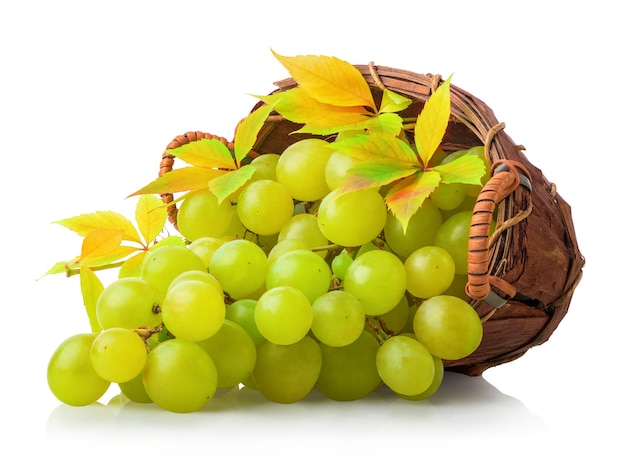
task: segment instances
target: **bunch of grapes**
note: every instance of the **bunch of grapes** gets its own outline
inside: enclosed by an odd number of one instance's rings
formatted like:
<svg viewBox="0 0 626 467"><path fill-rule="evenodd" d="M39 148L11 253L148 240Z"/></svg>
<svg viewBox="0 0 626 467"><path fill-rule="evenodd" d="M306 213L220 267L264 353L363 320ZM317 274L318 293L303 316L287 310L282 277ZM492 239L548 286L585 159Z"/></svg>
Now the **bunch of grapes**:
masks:
<svg viewBox="0 0 626 467"><path fill-rule="evenodd" d="M294 143L281 154L263 154L254 159L255 174L239 191L220 203L210 190L197 190L181 201L176 222L186 245L164 244L148 254L137 277L120 278L107 285L97 301L96 316L102 331L75 335L61 343L50 359L47 378L53 394L64 403L77 406L95 403L114 383L131 402L152 403L172 412L193 412L205 406L220 388L252 388L274 403L293 403L303 398L315 387L329 399L347 401L362 398L384 385L400 397L416 401L435 394L444 377L444 361L466 358L480 345L483 328L479 316L468 303L465 291L470 220L478 191L460 184L441 185L423 204L404 229L386 206L382 190L370 188L343 194L337 193L343 176L354 160L332 149L323 139L309 138Z"/></svg>

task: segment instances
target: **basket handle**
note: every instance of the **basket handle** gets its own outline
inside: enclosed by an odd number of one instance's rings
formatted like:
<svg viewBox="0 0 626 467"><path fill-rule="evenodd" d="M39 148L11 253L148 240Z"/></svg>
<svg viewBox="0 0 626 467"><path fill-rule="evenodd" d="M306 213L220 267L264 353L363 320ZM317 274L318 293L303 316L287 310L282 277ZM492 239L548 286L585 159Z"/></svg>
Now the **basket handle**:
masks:
<svg viewBox="0 0 626 467"><path fill-rule="evenodd" d="M484 300L496 307L502 306L506 301L491 290L493 284L511 297L515 296L516 290L512 285L500 278L489 275L489 251L490 239L489 233L492 217L496 206L514 191L520 184L531 190L531 178L529 173L523 165L515 161L507 160L500 160L493 163L492 168L492 175L481 191L475 204L471 221L468 249L468 281L466 287L466 292L468 296L476 300Z"/></svg>

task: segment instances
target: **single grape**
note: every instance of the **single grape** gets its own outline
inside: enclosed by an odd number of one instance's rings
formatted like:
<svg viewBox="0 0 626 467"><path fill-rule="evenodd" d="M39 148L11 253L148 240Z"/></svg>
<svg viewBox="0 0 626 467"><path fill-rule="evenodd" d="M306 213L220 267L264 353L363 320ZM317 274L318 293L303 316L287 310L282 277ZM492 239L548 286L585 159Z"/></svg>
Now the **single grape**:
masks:
<svg viewBox="0 0 626 467"><path fill-rule="evenodd" d="M320 199L330 192L325 177L325 168L328 160L333 151L324 140L316 138L305 138L290 145L283 151L276 165L276 180L286 187L293 199L301 201L315 201Z"/></svg>
<svg viewBox="0 0 626 467"><path fill-rule="evenodd" d="M137 403L152 403L152 401L145 389L143 381L143 372L141 372L132 379L126 382L118 383L121 393L125 396L130 400Z"/></svg>
<svg viewBox="0 0 626 467"><path fill-rule="evenodd" d="M303 240L288 238L280 241L272 248L268 254L268 262L270 266L274 262L280 257L284 254L296 250L310 250L309 246Z"/></svg>
<svg viewBox="0 0 626 467"><path fill-rule="evenodd" d="M433 359L435 367L435 371L433 381L429 387L424 391L418 394L414 395L407 395L396 393L399 397L408 400L422 400L426 399L430 397L437 392L442 383L444 377L445 371L444 365L442 359L433 355Z"/></svg>
<svg viewBox="0 0 626 467"><path fill-rule="evenodd" d="M237 202L237 214L243 225L249 230L260 235L268 235L277 234L288 220L294 215L294 202L288 190L281 184L273 180L257 180L250 183L243 189Z"/></svg>
<svg viewBox="0 0 626 467"><path fill-rule="evenodd" d="M312 249L327 246L329 242L320 229L317 216L309 213L300 213L294 215L282 228L278 236L278 242L288 239L295 239L303 241L307 245L308 249ZM321 250L316 253L323 258L327 257L327 250Z"/></svg>
<svg viewBox="0 0 626 467"><path fill-rule="evenodd" d="M330 156L325 167L325 179L330 190L334 190L338 188L344 180L348 170L358 162L357 160L338 151L334 151Z"/></svg>
<svg viewBox="0 0 626 467"><path fill-rule="evenodd" d="M110 386L110 382L100 377L91 364L90 352L92 344L98 333L86 333L73 335L62 342L53 353L49 361L47 369L47 382L52 393L62 403L74 406L85 406L95 402L102 397Z"/></svg>
<svg viewBox="0 0 626 467"><path fill-rule="evenodd" d="M181 282L189 280L198 280L206 283L213 286L223 295L223 290L217 278L211 274L206 271L190 270L192 271L186 271L180 274L173 279L168 287L168 291L176 285Z"/></svg>
<svg viewBox="0 0 626 467"><path fill-rule="evenodd" d="M132 329L143 327L152 327L160 325L162 320L158 307L164 296L162 291L143 279L132 277L117 279L107 285L98 298L96 305L96 317L102 329L117 327Z"/></svg>
<svg viewBox="0 0 626 467"><path fill-rule="evenodd" d="M309 250L294 250L281 256L270 265L267 272L266 281L266 287L268 290L279 286L292 286L304 293L311 303L318 297L328 291L332 277L332 272L330 266L320 256Z"/></svg>
<svg viewBox="0 0 626 467"><path fill-rule="evenodd" d="M131 380L142 372L147 356L147 350L145 342L136 332L125 328L110 328L104 330L97 335L92 344L90 351L91 364L98 375L107 381L119 383Z"/></svg>
<svg viewBox="0 0 626 467"><path fill-rule="evenodd" d="M270 342L280 345L289 345L301 340L310 330L313 318L313 313L311 303L304 293L292 286L279 286L267 290L258 300L255 309L255 322L260 333Z"/></svg>
<svg viewBox="0 0 626 467"><path fill-rule="evenodd" d="M466 185L461 183L450 183L446 184L442 183L432 192L429 198L440 210L451 210L457 208L464 200L466 196Z"/></svg>
<svg viewBox="0 0 626 467"><path fill-rule="evenodd" d="M217 389L218 376L216 366L207 352L196 343L180 339L171 339L159 344L149 353L143 373L143 380L146 392L152 401L161 408L172 412L187 413L200 410L212 399Z"/></svg>
<svg viewBox="0 0 626 467"><path fill-rule="evenodd" d="M332 259L331 265L331 269L335 277L343 281L346 272L348 268L352 263L355 259L347 253L343 253L336 256Z"/></svg>
<svg viewBox="0 0 626 467"><path fill-rule="evenodd" d="M427 198L418 210L409 220L406 232L403 229L402 225L392 213L388 211L384 230L385 240L389 246L400 258L404 260L414 251L424 246L430 245L434 244L435 235L442 222L442 212Z"/></svg>
<svg viewBox="0 0 626 467"><path fill-rule="evenodd" d="M251 180L258 180L267 179L276 181L276 166L280 157L278 154L270 153L266 154L262 154L254 158L250 163L250 165L256 168Z"/></svg>
<svg viewBox="0 0 626 467"><path fill-rule="evenodd" d="M222 286L223 290L229 294L233 299L245 298L259 290L265 283L268 266L267 255L258 245L249 240L241 239L236 239L228 242L218 248L212 256L209 268L209 272L216 277Z"/></svg>
<svg viewBox="0 0 626 467"><path fill-rule="evenodd" d="M446 360L456 360L466 357L475 351L481 342L483 334L483 327L479 315L469 303L455 296L439 295L422 302L417 309L413 321L413 327L416 338L428 348L432 354Z"/></svg>
<svg viewBox="0 0 626 467"><path fill-rule="evenodd" d="M384 250L371 250L357 257L347 269L343 283L344 290L357 297L363 305L367 315L381 315L388 312L396 306L405 294L407 281L404 265L400 259L392 253Z"/></svg>
<svg viewBox="0 0 626 467"><path fill-rule="evenodd" d="M207 270L210 263L210 260L215 250L225 243L227 240L221 237L220 238L212 237L201 237L189 243L188 248L198 256L201 258Z"/></svg>
<svg viewBox="0 0 626 467"><path fill-rule="evenodd" d="M363 306L359 300L351 294L342 290L332 290L318 297L312 304L313 318L311 329L316 338L322 343L331 346L343 346L351 344L360 336L363 331L365 323L365 314Z"/></svg>
<svg viewBox="0 0 626 467"><path fill-rule="evenodd" d="M232 221L233 211L233 207L228 200L219 203L217 198L207 187L206 189L196 190L189 193L180 204L177 215L177 225L180 232L188 241L193 241L202 237L218 237L224 234Z"/></svg>
<svg viewBox="0 0 626 467"><path fill-rule="evenodd" d="M307 396L314 387L320 373L322 362L322 357L319 344L309 336L305 336L302 340L290 345L278 345L266 340L257 346L257 361L252 374L255 387L264 397L273 402L286 404L296 402Z"/></svg>
<svg viewBox="0 0 626 467"><path fill-rule="evenodd" d="M265 340L263 336L259 331L255 321L255 311L257 300L255 299L240 299L226 306L226 319L234 322L240 325L250 336L255 346Z"/></svg>
<svg viewBox="0 0 626 467"><path fill-rule="evenodd" d="M394 334L399 334L402 330L408 321L409 313L409 302L407 296L403 294L403 296L396 306L386 313L375 317L380 321L384 327L385 330Z"/></svg>
<svg viewBox="0 0 626 467"><path fill-rule="evenodd" d="M414 395L422 393L430 387L434 379L435 373L435 366L433 358L427 347L414 338L402 335L397 335L386 340L380 347L376 356L376 365L382 381L394 392L407 395Z"/></svg>
<svg viewBox="0 0 626 467"><path fill-rule="evenodd" d="M180 282L170 289L164 298L161 308L163 323L172 334L178 338L196 342L210 338L219 330L225 320L225 306L223 294L213 285L203 281L195 280L186 280Z"/></svg>
<svg viewBox="0 0 626 467"><path fill-rule="evenodd" d="M225 320L218 332L209 338L198 343L211 357L216 367L218 376L217 388L227 388L235 386L243 382L251 373L256 362L256 348L254 343L248 333L238 324L229 320Z"/></svg>
<svg viewBox="0 0 626 467"><path fill-rule="evenodd" d="M191 250L186 247L175 245L166 245L157 248L150 252L142 265L141 278L155 286L165 294L172 280L181 273L190 270L206 271L207 270L203 260Z"/></svg>
<svg viewBox="0 0 626 467"><path fill-rule="evenodd" d="M379 347L378 340L371 334L362 330L360 335L353 343L341 347L329 346L322 343L319 344L322 355L322 364L319 376L316 384L319 391L330 399L341 401L350 401L362 398L374 391L381 385L381 379L376 366L376 357Z"/></svg>
<svg viewBox="0 0 626 467"><path fill-rule="evenodd" d="M321 200L318 212L318 221L320 229L324 235L330 242L347 247L359 246L370 242L380 234L385 224L387 216L387 209L383 197L375 189L367 189L359 191L352 192L337 196L337 190L331 192Z"/></svg>
<svg viewBox="0 0 626 467"><path fill-rule="evenodd" d="M404 263L407 275L407 290L414 296L420 298L429 298L441 294L449 288L455 276L455 264L453 258L445 249L435 246L425 246L413 252Z"/></svg>

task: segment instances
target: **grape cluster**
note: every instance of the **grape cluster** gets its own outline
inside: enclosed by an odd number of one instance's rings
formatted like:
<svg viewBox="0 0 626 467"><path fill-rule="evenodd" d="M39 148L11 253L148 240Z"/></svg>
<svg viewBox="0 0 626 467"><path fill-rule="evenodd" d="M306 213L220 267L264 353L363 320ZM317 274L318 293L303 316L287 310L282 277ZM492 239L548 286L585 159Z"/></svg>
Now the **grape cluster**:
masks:
<svg viewBox="0 0 626 467"><path fill-rule="evenodd" d="M381 187L338 194L342 178L354 160L330 148L326 141L309 137L292 144L281 154L264 154L252 160L256 170L251 180L221 204L209 189L194 191L181 202L177 218L179 230L187 245L164 244L149 253L137 277L119 278L105 287L97 302L96 315L102 331L72 336L60 344L48 363L48 383L54 395L63 403L79 406L95 402L115 383L132 402L151 403L172 412L191 412L203 408L219 389L245 386L278 403L293 403L303 398L315 387L330 399L344 401L361 399L384 384L402 399L423 400L436 392L444 376L444 361L461 359L473 353L482 340L482 321L466 300L467 252L471 214L478 192L461 184L441 185L424 203L404 229L386 207Z"/></svg>

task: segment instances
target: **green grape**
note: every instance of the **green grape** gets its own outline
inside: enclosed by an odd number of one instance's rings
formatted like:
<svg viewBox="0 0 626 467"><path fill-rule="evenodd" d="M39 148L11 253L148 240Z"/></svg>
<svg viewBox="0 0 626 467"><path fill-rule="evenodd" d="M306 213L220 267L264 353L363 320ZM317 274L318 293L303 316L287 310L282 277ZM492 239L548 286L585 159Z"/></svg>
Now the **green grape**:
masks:
<svg viewBox="0 0 626 467"><path fill-rule="evenodd" d="M166 245L157 248L150 252L142 265L141 276L144 280L152 284L165 294L172 280L181 273L190 270L194 270L207 271L206 267L202 259L187 247L175 245Z"/></svg>
<svg viewBox="0 0 626 467"><path fill-rule="evenodd" d="M376 357L379 347L378 341L372 334L362 331L359 337L352 343L346 346L339 347L329 346L322 343L319 344L322 355L322 364L319 376L316 384L319 391L328 398L339 401L351 401L365 397L380 386L381 380L376 367Z"/></svg>
<svg viewBox="0 0 626 467"><path fill-rule="evenodd" d="M298 239L287 238L280 241L272 248L268 254L268 262L270 266L274 262L280 257L284 254L296 250L310 250L309 246L302 240Z"/></svg>
<svg viewBox="0 0 626 467"><path fill-rule="evenodd" d="M273 180L257 180L250 183L243 189L237 202L237 213L240 220L247 229L259 235L268 235L277 234L286 222L294 215L294 202L288 190L281 184Z"/></svg>
<svg viewBox="0 0 626 467"><path fill-rule="evenodd" d="M336 256L332 259L331 265L331 269L335 277L343 281L346 272L348 268L352 263L355 259L347 253L343 253Z"/></svg>
<svg viewBox="0 0 626 467"><path fill-rule="evenodd" d="M332 275L331 267L320 256L309 250L294 250L281 256L270 265L267 272L266 281L266 287L268 290L279 286L292 286L303 292L311 303L321 295L327 292L330 286Z"/></svg>
<svg viewBox="0 0 626 467"><path fill-rule="evenodd" d="M475 196L467 195L461 203L455 208L450 210L442 211L442 217L444 221L456 214L460 212L467 211L473 211L476 205L477 197Z"/></svg>
<svg viewBox="0 0 626 467"><path fill-rule="evenodd" d="M412 253L404 263L407 275L407 290L414 296L420 298L429 298L441 294L450 287L455 275L455 264L453 258L445 249L435 246L426 246L420 248Z"/></svg>
<svg viewBox="0 0 626 467"><path fill-rule="evenodd" d="M236 207L233 213L233 217L231 222L229 226L222 236L218 237L226 241L241 238L245 238L247 231L246 227L243 224L240 219Z"/></svg>
<svg viewBox="0 0 626 467"><path fill-rule="evenodd" d="M407 395L396 393L399 397L408 400L422 400L426 399L430 397L437 392L442 383L445 371L444 365L442 359L433 355L433 359L435 367L435 371L433 381L429 387L423 392L415 395Z"/></svg>
<svg viewBox="0 0 626 467"><path fill-rule="evenodd" d="M208 188L204 189L192 191L183 199L178 210L177 217L177 225L180 232L188 241L193 241L202 237L218 237L224 234L232 220L233 212L233 208L228 200L219 203L217 198Z"/></svg>
<svg viewBox="0 0 626 467"><path fill-rule="evenodd" d="M312 306L305 294L293 286L279 286L267 290L258 300L255 309L255 322L260 333L270 342L280 345L289 345L301 340L310 330L313 318Z"/></svg>
<svg viewBox="0 0 626 467"><path fill-rule="evenodd" d="M256 168L251 180L256 180L267 179L276 181L276 167L280 155L272 153L268 153L266 154L262 154L254 158L250 163L250 165Z"/></svg>
<svg viewBox="0 0 626 467"><path fill-rule="evenodd" d="M287 239L297 239L302 241L308 246L308 250L328 245L328 240L321 231L318 223L318 219L315 215L308 213L300 213L293 216L283 227L279 233L278 240L280 242ZM321 250L316 253L324 259L327 255L327 250Z"/></svg>
<svg viewBox="0 0 626 467"><path fill-rule="evenodd" d="M143 381L143 372L141 372L136 376L127 382L118 383L121 393L125 396L130 400L137 403L152 403L152 401L145 389Z"/></svg>
<svg viewBox="0 0 626 467"><path fill-rule="evenodd" d="M414 251L421 247L434 244L435 235L442 222L442 212L427 198L418 210L409 220L406 232L403 229L401 224L391 212L388 212L386 222L384 229L385 240L389 246L400 258L404 260Z"/></svg>
<svg viewBox="0 0 626 467"><path fill-rule="evenodd" d="M407 319L405 324L399 333L401 334L404 333L408 333L412 334L414 333L413 328L413 324L414 318L417 308L417 304L413 303L409 304Z"/></svg>
<svg viewBox="0 0 626 467"><path fill-rule="evenodd" d="M216 277L222 286L223 290L229 294L231 298L236 299L243 298L258 291L265 283L268 266L267 255L259 246L251 241L243 239L236 239L228 242L218 248L212 256L209 268L209 272Z"/></svg>
<svg viewBox="0 0 626 467"><path fill-rule="evenodd" d="M220 237L221 238L211 237L201 237L191 242L188 246L189 249L202 259L207 270L210 263L210 260L215 250L225 243L226 243L227 239Z"/></svg>
<svg viewBox="0 0 626 467"><path fill-rule="evenodd" d="M266 340L257 346L257 361L252 374L255 387L264 397L273 402L286 404L296 402L307 396L314 387L319 375L322 364L322 356L319 344L309 336L305 336L302 340L290 345L278 345Z"/></svg>
<svg viewBox="0 0 626 467"><path fill-rule="evenodd" d="M467 301L468 297L466 291L466 287L468 280L468 275L455 274L455 275L451 284L443 293L443 295L452 295Z"/></svg>
<svg viewBox="0 0 626 467"><path fill-rule="evenodd" d="M132 329L143 327L153 327L161 324L162 319L158 311L158 305L163 299L163 292L141 278L128 277L117 279L106 286L98 298L96 305L96 317L102 329L117 327Z"/></svg>
<svg viewBox="0 0 626 467"><path fill-rule="evenodd" d="M147 350L145 342L136 332L125 328L109 328L100 332L93 342L90 351L91 364L98 375L107 381L119 383L131 380L142 372L147 356Z"/></svg>
<svg viewBox="0 0 626 467"><path fill-rule="evenodd" d="M255 311L257 300L253 299L241 299L229 304L226 308L226 319L234 322L240 325L250 336L255 346L265 340L263 336L259 331L255 321Z"/></svg>
<svg viewBox="0 0 626 467"><path fill-rule="evenodd" d="M251 373L256 361L256 348L254 343L248 333L239 325L233 321L225 320L218 332L208 339L198 342L201 347L210 355L216 367L218 375L217 388L226 388L235 386L243 382Z"/></svg>
<svg viewBox="0 0 626 467"><path fill-rule="evenodd" d="M383 197L374 189L366 189L337 196L337 191L333 191L321 200L318 212L318 221L320 229L324 235L330 242L347 247L359 246L370 242L380 234L385 224L387 216L387 209Z"/></svg>
<svg viewBox="0 0 626 467"><path fill-rule="evenodd" d="M432 192L429 198L440 210L451 210L457 208L464 200L466 196L466 185L461 183L442 183Z"/></svg>
<svg viewBox="0 0 626 467"><path fill-rule="evenodd" d="M371 250L357 257L347 269L343 283L344 290L355 296L362 302L366 314L372 316L381 315L390 311L397 305L405 294L407 281L405 268L401 260L392 253L384 250Z"/></svg>
<svg viewBox="0 0 626 467"><path fill-rule="evenodd" d="M330 346L343 346L351 344L361 335L365 324L365 314L363 306L359 300L351 294L342 290L332 290L318 297L312 304L313 318L311 329L314 335L320 342Z"/></svg>
<svg viewBox="0 0 626 467"><path fill-rule="evenodd" d="M152 401L161 408L172 412L183 413L188 413L200 410L213 398L217 389L218 376L216 366L207 352L196 343L180 339L171 339L157 345L148 355L143 372L143 380L146 392Z"/></svg>
<svg viewBox="0 0 626 467"><path fill-rule="evenodd" d="M399 334L405 326L408 321L409 313L409 302L407 296L404 295L398 304L388 312L378 316L376 318L382 322L386 330L394 334Z"/></svg>
<svg viewBox="0 0 626 467"><path fill-rule="evenodd" d="M191 271L186 271L180 274L173 279L168 287L168 291L178 284L178 283L190 280L198 280L206 283L213 286L223 295L223 290L217 278L211 274L207 271L189 270Z"/></svg>
<svg viewBox="0 0 626 467"><path fill-rule="evenodd" d="M286 187L293 199L301 201L315 201L320 199L330 192L325 177L325 167L328 160L333 151L324 140L316 138L306 138L293 143L283 151L276 165L276 180Z"/></svg>
<svg viewBox="0 0 626 467"><path fill-rule="evenodd" d="M163 323L172 334L178 338L196 342L210 338L219 330L225 320L225 306L223 294L213 285L203 281L195 280L188 280L180 282L168 291L163 301L161 308Z"/></svg>
<svg viewBox="0 0 626 467"><path fill-rule="evenodd" d="M325 169L325 176L326 182L330 190L334 190L338 188L345 178L346 174L350 168L354 166L358 161L355 159L338 151L334 151L328 159Z"/></svg>
<svg viewBox="0 0 626 467"><path fill-rule="evenodd" d="M432 354L446 360L457 360L468 356L476 350L482 340L483 332L482 323L479 316L469 303L455 296L440 295L428 299L422 302L417 309L413 321L413 327L416 338L428 348Z"/></svg>
<svg viewBox="0 0 626 467"><path fill-rule="evenodd" d="M463 211L452 216L444 221L437 231L434 244L448 251L454 260L456 274L468 274L468 250L470 229L473 214L472 211ZM492 221L491 230L492 232L495 225Z"/></svg>
<svg viewBox="0 0 626 467"><path fill-rule="evenodd" d="M376 356L376 365L382 381L394 392L411 396L422 393L428 389L433 382L435 374L435 366L433 358L427 347L415 339L404 335L397 335L386 340L380 347Z"/></svg>
<svg viewBox="0 0 626 467"><path fill-rule="evenodd" d="M94 369L91 363L90 352L91 346L98 333L86 333L73 335L62 342L53 353L49 361L47 369L47 382L52 393L62 403L74 406L85 406L95 402L102 397L110 386L110 382L99 376Z"/></svg>

